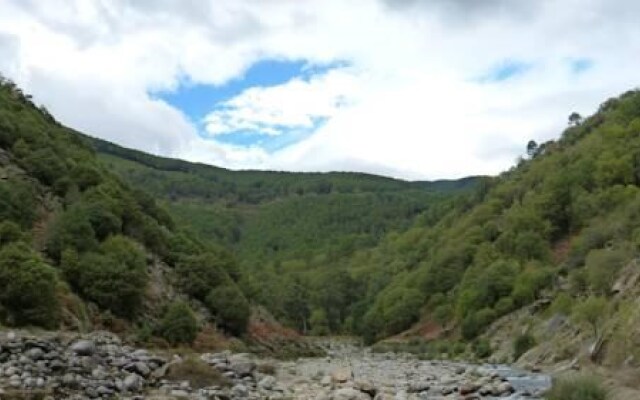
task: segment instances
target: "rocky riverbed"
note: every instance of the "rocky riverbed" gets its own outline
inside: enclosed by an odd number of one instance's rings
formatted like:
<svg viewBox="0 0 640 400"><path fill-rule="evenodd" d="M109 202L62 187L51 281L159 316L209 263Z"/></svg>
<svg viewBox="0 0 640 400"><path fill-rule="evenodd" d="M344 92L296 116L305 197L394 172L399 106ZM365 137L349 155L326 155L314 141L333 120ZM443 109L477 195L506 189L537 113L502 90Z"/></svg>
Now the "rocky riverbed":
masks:
<svg viewBox="0 0 640 400"><path fill-rule="evenodd" d="M132 399L313 399L339 400L486 399L498 398L513 399L538 398L551 382L545 375L515 371L507 367L484 366L447 362L419 360L411 356L391 353L375 354L366 349L346 344L335 345L327 349L328 357L302 359L287 362L257 358L249 354L211 353L191 355L190 362L196 359L198 366L214 372L223 379L196 383L187 373L178 379L171 374L172 369L188 362L177 355L160 355L124 344L117 336L102 331L81 337L72 337L55 334L30 335L6 332L0 334L0 398L81 399L111 398Z"/></svg>

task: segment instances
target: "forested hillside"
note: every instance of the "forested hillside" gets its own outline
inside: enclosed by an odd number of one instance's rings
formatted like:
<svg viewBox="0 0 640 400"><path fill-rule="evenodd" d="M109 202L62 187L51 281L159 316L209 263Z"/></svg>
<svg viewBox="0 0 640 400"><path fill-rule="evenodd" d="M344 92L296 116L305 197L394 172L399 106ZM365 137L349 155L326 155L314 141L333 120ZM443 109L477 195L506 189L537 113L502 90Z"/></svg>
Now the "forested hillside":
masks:
<svg viewBox="0 0 640 400"><path fill-rule="evenodd" d="M282 320L305 332L311 327L310 318L316 321L313 333L353 331L349 317L362 294L353 288L352 267L347 261L358 251L373 248L390 233L406 231L420 215L431 223L454 204L448 199L469 191L480 178L468 178L456 181L409 182L359 173L304 173L245 171L232 171L205 165L153 156L96 139L91 140L105 165L135 187L146 190L160 198L180 224L192 230L201 240L233 250L241 265L240 284L253 302L264 305Z"/></svg>
<svg viewBox="0 0 640 400"><path fill-rule="evenodd" d="M420 320L425 324L438 324L448 329L450 335L469 341L481 334L493 321L539 299L551 303L550 310L596 326L620 305L611 296L620 291L613 288L620 270L638 257L640 227L640 92L635 90L603 103L596 114L583 120L578 114L571 115L570 124L558 140L541 144L529 143L527 156L516 166L478 188L471 204L457 207L433 226L419 224L402 234L389 238L376 249L358 253L350 262L354 271L360 268L362 279L358 286L367 292L361 311L353 316L363 318L353 326L371 341L401 332ZM383 288L378 276L385 273L393 277Z"/></svg>
<svg viewBox="0 0 640 400"><path fill-rule="evenodd" d="M204 244L176 227L172 217L145 192L134 189L103 167L84 137L60 125L44 108L35 106L30 97L9 81L2 79L0 83L0 324L14 326L70 327L76 329L87 329L95 326L143 328L173 343L192 341L199 327L189 305L204 306L212 316L199 325L213 322L235 334L244 332L250 305L234 281L236 265L230 254ZM167 285L160 297L156 285Z"/></svg>

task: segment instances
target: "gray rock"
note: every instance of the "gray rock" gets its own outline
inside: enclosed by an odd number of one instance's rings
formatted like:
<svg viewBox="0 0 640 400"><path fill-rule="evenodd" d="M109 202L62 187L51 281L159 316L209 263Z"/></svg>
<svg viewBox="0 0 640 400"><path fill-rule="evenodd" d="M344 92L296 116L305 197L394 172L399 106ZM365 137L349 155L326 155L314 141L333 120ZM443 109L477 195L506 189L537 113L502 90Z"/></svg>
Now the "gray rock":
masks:
<svg viewBox="0 0 640 400"><path fill-rule="evenodd" d="M258 387L261 389L269 390L273 389L276 383L276 379L272 376L265 376L265 377L261 379L258 383Z"/></svg>
<svg viewBox="0 0 640 400"><path fill-rule="evenodd" d="M240 377L245 377L251 375L255 371L256 367L256 363L249 361L233 361L230 366L231 370L235 373Z"/></svg>
<svg viewBox="0 0 640 400"><path fill-rule="evenodd" d="M331 398L333 400L371 400L370 396L360 391L353 388L344 388L336 390L332 393Z"/></svg>
<svg viewBox="0 0 640 400"><path fill-rule="evenodd" d="M70 350L74 353L81 356L90 356L94 354L96 350L95 342L91 340L80 340L71 345Z"/></svg>
<svg viewBox="0 0 640 400"><path fill-rule="evenodd" d="M122 385L124 391L133 392L137 392L143 387L144 381L139 375L135 374L128 374L124 379Z"/></svg>
<svg viewBox="0 0 640 400"><path fill-rule="evenodd" d="M343 368L338 368L333 370L331 373L331 377L332 381L338 383L342 383L346 382L354 378L353 372L351 368L345 367L341 367Z"/></svg>

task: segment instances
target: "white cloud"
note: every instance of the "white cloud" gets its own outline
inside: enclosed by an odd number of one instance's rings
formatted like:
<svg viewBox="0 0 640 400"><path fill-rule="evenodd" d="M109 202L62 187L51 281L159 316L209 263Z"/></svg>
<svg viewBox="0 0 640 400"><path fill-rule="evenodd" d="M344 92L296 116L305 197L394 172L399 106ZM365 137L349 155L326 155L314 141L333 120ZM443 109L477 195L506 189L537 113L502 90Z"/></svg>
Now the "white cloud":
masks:
<svg viewBox="0 0 640 400"><path fill-rule="evenodd" d="M61 120L75 128L139 149L235 168L272 168L294 170L357 170L413 178L436 178L498 172L510 166L530 139L544 140L558 136L571 110L590 114L603 99L636 86L640 77L640 3L632 0L543 0L535 2L519 0L353 0L283 0L268 2L253 0L198 1L176 0L114 0L109 2L0 0L0 68L50 109ZM251 88L208 115L208 128L214 139L203 139L181 111L149 96L149 92L176 88L181 79L219 85L241 76L252 63L265 58L323 63L343 61L350 65L306 80L297 79L274 88ZM281 127L309 128L315 118L329 119L313 136L271 154L259 148L225 145L215 140L217 134L258 127L266 134L279 134ZM526 73L499 83L480 83L475 80L506 60L519 60L532 65ZM593 67L578 75L571 74L571 59L592 59ZM337 104L348 99L348 107Z"/></svg>
<svg viewBox="0 0 640 400"><path fill-rule="evenodd" d="M232 133L240 131L252 131L267 135L276 136L292 129L313 129L318 119L332 118L342 108L353 102L356 91L356 77L345 68L331 70L325 74L315 75L308 80L301 78L295 78L282 85L267 87L253 87L246 90L237 96L220 104L205 119L206 131L211 135L219 135Z"/></svg>

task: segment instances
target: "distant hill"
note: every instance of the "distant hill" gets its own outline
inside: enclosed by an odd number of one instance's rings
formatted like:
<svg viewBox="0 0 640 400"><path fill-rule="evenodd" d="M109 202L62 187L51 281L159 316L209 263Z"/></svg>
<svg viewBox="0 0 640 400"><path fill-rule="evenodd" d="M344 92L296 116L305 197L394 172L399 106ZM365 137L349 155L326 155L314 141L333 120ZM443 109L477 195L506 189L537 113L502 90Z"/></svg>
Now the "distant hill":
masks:
<svg viewBox="0 0 640 400"><path fill-rule="evenodd" d="M105 166L135 187L151 193L165 205L180 224L197 234L201 240L231 249L239 260L243 271L242 285L253 301L266 305L280 317L291 322L297 328L304 329L311 310L304 311L302 319L296 315L295 306L282 304L282 298L273 299L271 294L294 291L295 285L281 288L291 280L316 271L328 275L345 272L344 261L359 251L374 247L390 233L406 231L418 217L428 215L434 222L451 204L448 199L471 192L481 178L472 177L459 180L427 182L410 182L367 174L339 172L327 173L305 173L254 171L233 171L207 165L154 156L97 139L88 138ZM311 308L303 300L301 308ZM307 287L306 291L311 295L315 291ZM338 329L335 320L331 327Z"/></svg>

